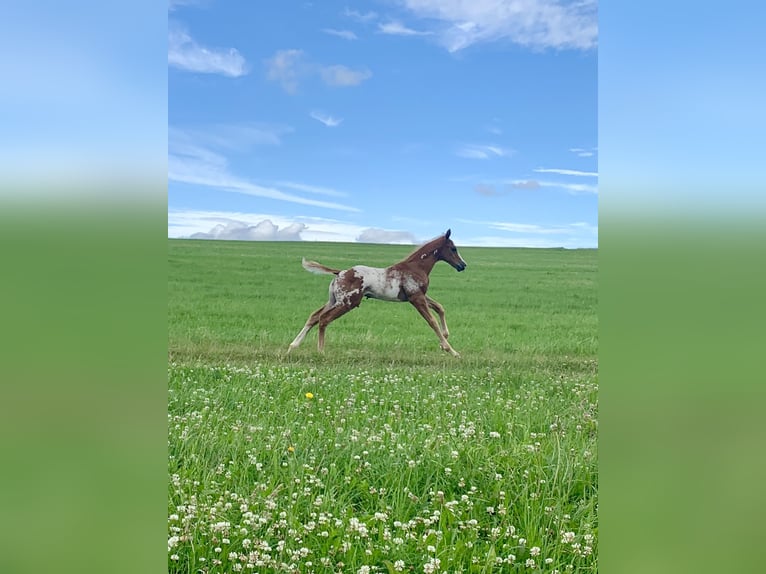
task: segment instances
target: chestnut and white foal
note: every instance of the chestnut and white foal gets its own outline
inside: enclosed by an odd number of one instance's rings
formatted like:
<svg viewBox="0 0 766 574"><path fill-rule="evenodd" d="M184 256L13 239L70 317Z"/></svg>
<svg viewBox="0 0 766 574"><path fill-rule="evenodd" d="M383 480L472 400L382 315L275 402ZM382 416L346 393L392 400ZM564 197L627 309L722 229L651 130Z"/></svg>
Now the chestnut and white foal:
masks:
<svg viewBox="0 0 766 574"><path fill-rule="evenodd" d="M410 302L419 312L438 336L441 348L454 356L460 356L447 341L449 334L442 305L426 295L429 284L429 274L437 261L445 261L459 272L466 268L466 263L460 256L456 247L450 238L451 230L447 230L445 234L423 245L402 261L386 268L380 268L358 265L345 270L334 269L313 261L302 260L303 268L313 273L337 275L329 285L329 301L310 315L303 328L289 346L288 352L299 346L309 331L318 323L318 350L323 352L325 333L328 324L358 306L364 297L396 302ZM435 321L429 310L433 310L438 314L440 325Z"/></svg>

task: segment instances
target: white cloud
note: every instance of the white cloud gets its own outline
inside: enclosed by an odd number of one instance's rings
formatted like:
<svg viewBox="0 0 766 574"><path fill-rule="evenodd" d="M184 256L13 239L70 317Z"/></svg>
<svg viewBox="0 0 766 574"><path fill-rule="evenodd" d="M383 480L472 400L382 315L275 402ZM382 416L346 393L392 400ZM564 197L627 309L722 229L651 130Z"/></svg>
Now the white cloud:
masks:
<svg viewBox="0 0 766 574"><path fill-rule="evenodd" d="M363 23L369 22L377 18L378 14L373 11L362 13L358 11L349 9L347 6L342 13L342 15Z"/></svg>
<svg viewBox="0 0 766 574"><path fill-rule="evenodd" d="M278 181L277 185L306 192L319 194L338 197L346 197L348 194L329 188L305 184L289 181Z"/></svg>
<svg viewBox="0 0 766 574"><path fill-rule="evenodd" d="M501 2L493 0L403 0L403 5L416 16L440 23L437 32L440 43L452 53L477 43L506 40L536 49L552 48L559 49L590 49L596 47L598 31L596 0L579 0L571 2L556 0L508 0Z"/></svg>
<svg viewBox="0 0 766 574"><path fill-rule="evenodd" d="M483 145L469 144L461 147L456 151L457 155L464 158L475 159L489 159L495 157L505 157L510 156L513 152L513 150L494 145Z"/></svg>
<svg viewBox="0 0 766 574"><path fill-rule="evenodd" d="M325 28L321 30L325 33L339 37L348 40L354 40L358 39L357 35L353 31L347 30L340 30L328 28Z"/></svg>
<svg viewBox="0 0 766 574"><path fill-rule="evenodd" d="M598 177L598 172L588 172L577 170L568 169L548 168L540 168L532 170L539 173L553 173L555 174L566 175L588 177Z"/></svg>
<svg viewBox="0 0 766 574"><path fill-rule="evenodd" d="M426 31L420 31L409 28L397 21L391 21L384 24L379 22L378 27L379 32L390 35L411 36L419 36L432 34L432 32Z"/></svg>
<svg viewBox="0 0 766 574"><path fill-rule="evenodd" d="M563 248L567 249L590 248L597 248L597 239L583 241L575 238L571 239L564 238L560 239L543 238L531 236L523 237L507 237L486 235L488 236L479 236L469 237L464 241L459 244L463 246L488 247L533 248Z"/></svg>
<svg viewBox="0 0 766 574"><path fill-rule="evenodd" d="M294 194L287 193L275 188L263 186L233 174L229 171L227 158L217 150L213 149L204 137L195 137L193 133L188 133L172 127L169 132L168 180L183 183L215 188L221 191L232 192L336 210L357 212L361 210L348 205L302 197Z"/></svg>
<svg viewBox="0 0 766 574"><path fill-rule="evenodd" d="M582 222L568 224L550 225L497 221L481 221L458 219L459 223L481 226L491 230L502 231L513 235L509 236L485 235L466 239L461 243L465 245L488 246L529 247L559 247L572 248L597 246L598 227Z"/></svg>
<svg viewBox="0 0 766 574"><path fill-rule="evenodd" d="M493 185L487 184L478 184L474 186L474 191L479 194L488 197L496 196L500 194Z"/></svg>
<svg viewBox="0 0 766 574"><path fill-rule="evenodd" d="M245 222L233 220L229 221L225 224L218 223L208 232L198 232L190 235L189 238L198 239L234 240L253 241L301 241L301 232L306 228L305 224L299 223L293 223L281 229L269 219L265 219L252 226Z"/></svg>
<svg viewBox="0 0 766 574"><path fill-rule="evenodd" d="M509 183L510 187L514 189L532 190L540 188L540 183L535 180L517 180Z"/></svg>
<svg viewBox="0 0 766 574"><path fill-rule="evenodd" d="M324 66L320 68L320 73L323 80L327 85L342 87L353 86L357 85L370 78L372 74L369 70L365 69L354 70L343 65L333 65L331 66Z"/></svg>
<svg viewBox="0 0 766 574"><path fill-rule="evenodd" d="M596 148L587 149L579 148L570 148L569 151L576 154L579 157L591 157L595 154Z"/></svg>
<svg viewBox="0 0 766 574"><path fill-rule="evenodd" d="M310 116L323 124L328 127L336 127L342 123L343 119L341 118L335 118L331 116L318 111L311 111Z"/></svg>
<svg viewBox="0 0 766 574"><path fill-rule="evenodd" d="M543 187L551 187L564 189L569 192L578 193L591 193L595 194L598 193L598 189L596 185L584 184L579 184L545 181L538 181L539 185Z"/></svg>
<svg viewBox="0 0 766 574"><path fill-rule="evenodd" d="M332 86L345 87L358 85L372 76L372 72L365 68L359 69L353 69L340 64L327 66L309 62L302 50L294 49L278 50L274 56L266 60L268 79L279 83L288 94L296 94L300 80L317 72L325 84Z"/></svg>
<svg viewBox="0 0 766 574"><path fill-rule="evenodd" d="M308 241L393 243L400 244L412 244L417 242L411 233L404 231L390 231L367 227L331 218L299 216L288 216L265 213L253 213L195 210L168 210L168 237L176 238L203 237L198 234L213 235L222 239L247 239L251 235L261 238L267 236L269 230L281 233L278 240L285 237ZM252 230L258 226L257 234ZM268 220L269 225L263 223Z"/></svg>
<svg viewBox="0 0 766 574"><path fill-rule="evenodd" d="M268 79L279 83L287 93L293 94L297 91L298 85L299 77L306 73L307 69L304 59L304 51L295 49L277 51L274 56L266 61L267 67L267 75Z"/></svg>
<svg viewBox="0 0 766 574"><path fill-rule="evenodd" d="M412 233L405 231L395 231L376 228L365 228L356 238L356 242L369 243L402 244L410 245L418 243L416 239Z"/></svg>
<svg viewBox="0 0 766 574"><path fill-rule="evenodd" d="M202 46L192 39L188 32L179 26L171 26L169 30L168 43L168 64L177 68L194 72L219 74L230 77L237 77L247 74L246 60L235 48L223 49L215 49Z"/></svg>
<svg viewBox="0 0 766 574"><path fill-rule="evenodd" d="M248 122L240 124L214 124L208 125L203 128L181 130L170 126L168 133L169 142L176 151L193 142L197 145L219 148L236 151L246 151L255 145L282 145L282 136L293 131L289 126Z"/></svg>

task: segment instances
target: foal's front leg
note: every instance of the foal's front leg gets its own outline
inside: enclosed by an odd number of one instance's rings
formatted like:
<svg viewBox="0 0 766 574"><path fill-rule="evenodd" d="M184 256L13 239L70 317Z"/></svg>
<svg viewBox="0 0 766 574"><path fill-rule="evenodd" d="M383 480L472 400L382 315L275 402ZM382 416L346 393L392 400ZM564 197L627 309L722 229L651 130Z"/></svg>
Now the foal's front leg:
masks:
<svg viewBox="0 0 766 574"><path fill-rule="evenodd" d="M429 309L430 306L425 295L420 293L414 296L410 296L409 301L414 306L427 322L437 335L439 339L441 348L445 351L456 357L460 356L458 352L453 349L440 329Z"/></svg>
<svg viewBox="0 0 766 574"><path fill-rule="evenodd" d="M441 331L445 338L449 338L449 331L446 322L444 309L442 305L435 300L426 295L426 300L430 308L438 314L441 325Z"/></svg>

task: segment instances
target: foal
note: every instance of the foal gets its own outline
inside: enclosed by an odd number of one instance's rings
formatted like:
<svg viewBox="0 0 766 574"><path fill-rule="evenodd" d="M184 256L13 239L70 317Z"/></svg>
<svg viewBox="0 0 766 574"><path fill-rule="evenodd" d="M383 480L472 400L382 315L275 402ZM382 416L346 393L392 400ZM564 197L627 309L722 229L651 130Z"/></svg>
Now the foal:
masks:
<svg viewBox="0 0 766 574"><path fill-rule="evenodd" d="M447 341L449 334L442 305L426 295L429 284L429 274L437 261L445 261L459 272L466 268L466 263L460 256L456 247L450 238L451 230L447 230L445 234L423 245L402 261L386 268L377 268L359 265L343 270L333 269L312 261L302 260L302 265L308 272L337 275L329 285L329 301L311 314L303 328L289 346L288 353L300 345L308 332L318 323L318 350L323 352L325 331L329 323L358 306L364 297L396 302L410 302L419 312L438 336L441 348L456 357L460 356ZM429 308L438 314L441 328L430 313Z"/></svg>

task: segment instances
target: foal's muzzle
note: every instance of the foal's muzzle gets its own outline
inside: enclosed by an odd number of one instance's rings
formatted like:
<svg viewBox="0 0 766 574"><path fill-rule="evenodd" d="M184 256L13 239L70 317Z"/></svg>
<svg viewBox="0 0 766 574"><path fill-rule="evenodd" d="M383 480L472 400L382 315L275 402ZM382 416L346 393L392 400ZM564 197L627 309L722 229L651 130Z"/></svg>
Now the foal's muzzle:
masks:
<svg viewBox="0 0 766 574"><path fill-rule="evenodd" d="M464 261L461 261L461 262L454 265L455 269L459 272L464 271L467 265Z"/></svg>

